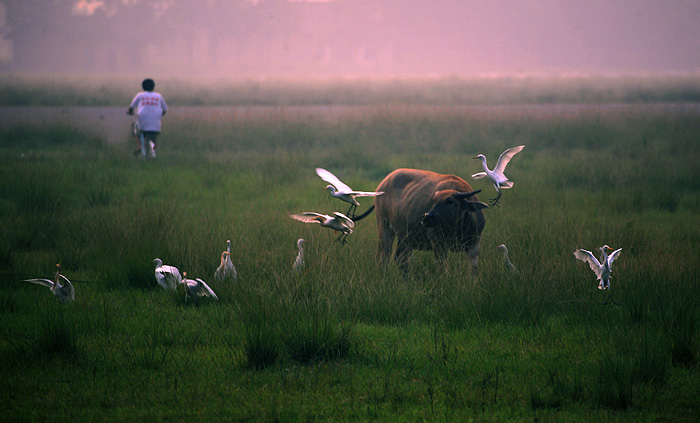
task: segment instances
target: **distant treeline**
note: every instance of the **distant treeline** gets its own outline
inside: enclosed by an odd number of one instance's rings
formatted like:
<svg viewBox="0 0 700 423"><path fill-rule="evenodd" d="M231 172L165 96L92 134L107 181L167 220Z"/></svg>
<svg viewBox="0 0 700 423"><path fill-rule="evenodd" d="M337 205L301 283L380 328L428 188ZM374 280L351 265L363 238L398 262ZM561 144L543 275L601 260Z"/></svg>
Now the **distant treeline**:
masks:
<svg viewBox="0 0 700 423"><path fill-rule="evenodd" d="M339 78L307 80L258 79L236 80L190 80L168 77L160 79L156 77L156 90L163 93L169 104L176 106L311 105L368 105L401 104L460 105L506 104L586 103L595 104L663 102L700 102L700 75L672 76L544 77L461 78L457 77L414 79L349 79ZM0 106L126 106L140 89L141 77L85 76L30 76L6 74L0 76Z"/></svg>

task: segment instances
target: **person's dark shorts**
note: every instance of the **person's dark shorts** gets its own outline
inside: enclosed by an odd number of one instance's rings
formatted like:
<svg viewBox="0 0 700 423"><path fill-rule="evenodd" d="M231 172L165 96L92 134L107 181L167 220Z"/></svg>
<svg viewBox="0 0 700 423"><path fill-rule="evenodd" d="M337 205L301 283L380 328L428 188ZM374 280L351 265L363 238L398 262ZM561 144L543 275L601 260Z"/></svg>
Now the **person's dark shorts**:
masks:
<svg viewBox="0 0 700 423"><path fill-rule="evenodd" d="M142 135L143 133L144 140L156 142L157 139L160 132L154 131L141 131Z"/></svg>

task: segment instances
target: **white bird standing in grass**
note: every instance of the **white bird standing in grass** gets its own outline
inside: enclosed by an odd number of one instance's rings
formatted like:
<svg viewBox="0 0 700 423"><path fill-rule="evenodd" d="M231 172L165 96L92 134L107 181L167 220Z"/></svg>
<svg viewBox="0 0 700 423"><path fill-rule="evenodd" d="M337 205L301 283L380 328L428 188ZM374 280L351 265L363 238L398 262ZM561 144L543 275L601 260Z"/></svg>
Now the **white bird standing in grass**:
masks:
<svg viewBox="0 0 700 423"><path fill-rule="evenodd" d="M589 250L579 249L574 252L574 256L581 261L587 262L599 281L598 289L603 290L610 288L610 279L612 271L612 263L619 255L622 249L622 247L614 251L609 255L606 253L613 250L607 244L602 247L600 247L601 254L600 261ZM611 301L616 304L612 298L611 296Z"/></svg>
<svg viewBox="0 0 700 423"><path fill-rule="evenodd" d="M61 304L64 304L75 300L75 289L71 282L65 276L61 274L61 265L56 263L57 271L53 281L44 278L26 279L25 281L45 286L51 289L52 292Z"/></svg>
<svg viewBox="0 0 700 423"><path fill-rule="evenodd" d="M156 264L155 272L155 276L158 284L166 291L175 291L177 288L177 284L182 282L182 276L180 272L176 267L168 265L163 265L162 260L157 258L152 261Z"/></svg>
<svg viewBox="0 0 700 423"><path fill-rule="evenodd" d="M481 172L470 175L475 179L480 179L486 177L493 183L493 185L497 192L497 197L491 199L492 203L491 206L497 205L500 199L502 189L508 189L513 186L513 182L508 180L504 173L506 166L515 154L519 153L524 147L524 144L516 147L505 150L499 157L498 161L493 170L488 169L486 157L482 154L477 155L474 159L481 159L484 172Z"/></svg>
<svg viewBox="0 0 700 423"><path fill-rule="evenodd" d="M216 282L222 282L230 279L237 280L237 271L230 258L231 254L231 241L227 239L227 250L221 253L221 261L220 266L216 269L214 277Z"/></svg>
<svg viewBox="0 0 700 423"><path fill-rule="evenodd" d="M514 273L520 273L517 269L509 259L508 253L509 255L508 248L504 245L506 244L500 244L497 248L502 251L507 267Z"/></svg>
<svg viewBox="0 0 700 423"><path fill-rule="evenodd" d="M214 291L210 288L208 284L201 279L197 277L195 280L187 279L187 272L184 272L184 277L181 283L185 284L186 294L186 301L188 296L191 296L196 298L204 296L211 297L218 300L218 298Z"/></svg>
<svg viewBox="0 0 700 423"><path fill-rule="evenodd" d="M356 199L356 197L373 197L384 194L381 192L374 192L356 191L341 181L332 173L322 168L316 168L316 172L322 179L330 184L323 189L329 189L332 196L350 204L350 207L346 213L348 215L354 217L354 213L356 209L360 204Z"/></svg>
<svg viewBox="0 0 700 423"><path fill-rule="evenodd" d="M305 241L305 240L301 238L297 240L298 254L293 264L293 270L296 272L300 272L304 265L304 254L303 245Z"/></svg>

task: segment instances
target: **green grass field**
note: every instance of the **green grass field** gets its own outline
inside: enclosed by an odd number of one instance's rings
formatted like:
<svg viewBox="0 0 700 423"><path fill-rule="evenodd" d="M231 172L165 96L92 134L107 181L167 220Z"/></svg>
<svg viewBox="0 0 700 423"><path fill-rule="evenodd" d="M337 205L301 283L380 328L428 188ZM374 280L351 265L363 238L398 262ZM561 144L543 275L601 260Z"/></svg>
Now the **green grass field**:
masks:
<svg viewBox="0 0 700 423"><path fill-rule="evenodd" d="M1 419L9 421L403 421L696 421L700 404L700 259L700 115L696 104L575 106L569 93L550 104L469 107L444 101L362 105L351 108L283 108L288 91L281 90L275 106L247 114L232 106L177 115L178 102L166 96L174 112L165 118L156 161L142 161L131 154L135 144L124 127L124 142L109 145L103 136L69 120L25 126L0 121L0 312L0 392L6 405ZM454 254L444 269L430 253L414 253L411 278L404 279L394 265L381 269L375 261L377 236L374 215L360 222L344 248L327 229L290 220L289 213L346 211L345 205L330 197L313 168L328 168L355 189L371 190L396 167L412 167L463 176L486 200L495 192L486 182L468 178L481 167L472 157L483 152L492 163L505 148L526 144L506 170L516 186L503 194L501 207L487 209L478 276L471 273L465 257ZM185 301L183 291L169 295L155 284L153 259L157 257L211 283L220 300ZM576 248L594 249L604 244L623 249L614 267L610 291L620 306L607 305L588 266L572 257ZM22 278L52 277L57 262L76 287L76 302L61 306L45 287L22 282ZM228 238L233 241L232 258L240 276L235 284L214 284L213 275ZM300 275L291 272L298 237L306 238L306 267ZM509 272L495 247L505 242L519 274ZM571 93L561 81L534 90ZM71 97L63 87L58 98L84 98L78 87ZM663 82L648 88L663 97ZM479 94L488 99L488 83Z"/></svg>

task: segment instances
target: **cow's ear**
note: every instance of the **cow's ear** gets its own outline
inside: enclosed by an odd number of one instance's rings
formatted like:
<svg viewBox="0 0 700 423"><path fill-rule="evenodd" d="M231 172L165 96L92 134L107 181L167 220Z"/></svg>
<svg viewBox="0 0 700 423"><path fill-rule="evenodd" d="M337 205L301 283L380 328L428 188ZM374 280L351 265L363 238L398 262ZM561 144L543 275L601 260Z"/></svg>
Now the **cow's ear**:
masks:
<svg viewBox="0 0 700 423"><path fill-rule="evenodd" d="M488 204L478 201L466 201L465 199L467 210L470 212L475 212L489 207Z"/></svg>

